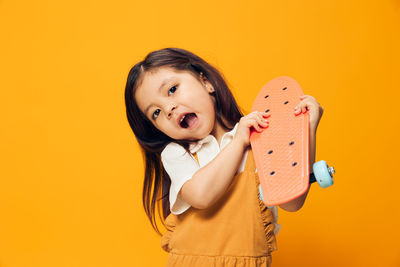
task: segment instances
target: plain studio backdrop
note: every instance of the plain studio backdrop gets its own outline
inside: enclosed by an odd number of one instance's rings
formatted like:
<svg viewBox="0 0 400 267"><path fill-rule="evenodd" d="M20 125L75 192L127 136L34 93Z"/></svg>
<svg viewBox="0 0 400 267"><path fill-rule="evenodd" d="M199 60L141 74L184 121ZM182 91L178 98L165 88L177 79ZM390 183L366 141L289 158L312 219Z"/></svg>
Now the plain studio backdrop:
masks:
<svg viewBox="0 0 400 267"><path fill-rule="evenodd" d="M222 72L241 107L248 112L257 93L265 83L278 76L287 75L297 80L306 94L314 96L325 110L318 129L316 160L325 160L336 169L335 184L325 190L313 184L304 207L295 214L279 209L279 219L282 229L278 236L278 249L273 255L273 266L400 266L399 171L399 144L400 4L398 0L368 1L210 1L94 1L22 1L0 0L0 267L94 267L163 266L168 256L160 247L160 237L153 230L142 208L143 159L125 114L124 91L129 69L151 51L167 47L180 47L196 53L215 66Z"/></svg>

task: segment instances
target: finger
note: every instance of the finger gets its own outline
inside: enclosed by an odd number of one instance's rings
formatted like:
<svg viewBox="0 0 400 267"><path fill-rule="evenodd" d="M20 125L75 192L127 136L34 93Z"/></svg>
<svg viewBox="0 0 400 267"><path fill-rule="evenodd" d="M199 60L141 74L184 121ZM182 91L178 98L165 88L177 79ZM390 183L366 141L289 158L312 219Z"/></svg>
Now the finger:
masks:
<svg viewBox="0 0 400 267"><path fill-rule="evenodd" d="M266 112L262 112L262 116L266 118L268 118L272 115L271 114Z"/></svg>
<svg viewBox="0 0 400 267"><path fill-rule="evenodd" d="M303 99L302 112L304 113L310 110L315 108L315 106L316 106L314 101L313 100L309 100L305 101Z"/></svg>
<svg viewBox="0 0 400 267"><path fill-rule="evenodd" d="M305 113L307 110L307 102L303 101L301 101L295 108L295 115L302 113Z"/></svg>
<svg viewBox="0 0 400 267"><path fill-rule="evenodd" d="M270 117L270 114L266 114L265 112L259 112L257 118L258 121L267 121L266 119Z"/></svg>
<svg viewBox="0 0 400 267"><path fill-rule="evenodd" d="M257 131L260 131L258 132L262 131L261 126L260 128L261 119L257 118L253 118L255 119L251 119L250 122L251 122L250 125L251 126Z"/></svg>
<svg viewBox="0 0 400 267"><path fill-rule="evenodd" d="M295 112L294 110L295 115L297 115L301 113L302 109L301 110L301 105L299 105L295 107Z"/></svg>
<svg viewBox="0 0 400 267"><path fill-rule="evenodd" d="M258 115L259 120L260 119L264 119L265 117L265 119L270 117L271 115L264 112L259 112Z"/></svg>
<svg viewBox="0 0 400 267"><path fill-rule="evenodd" d="M261 115L259 114L262 112L256 111L252 112L248 115L248 116L252 118L256 118Z"/></svg>
<svg viewBox="0 0 400 267"><path fill-rule="evenodd" d="M259 118L261 119L263 117L267 118L270 117L270 114L267 114L263 112L255 111L246 116L250 117L248 118L253 118L255 119Z"/></svg>
<svg viewBox="0 0 400 267"><path fill-rule="evenodd" d="M255 122L251 124L251 128L252 126L256 131L261 132L262 130L259 125L257 121L255 121Z"/></svg>
<svg viewBox="0 0 400 267"><path fill-rule="evenodd" d="M248 120L246 122L247 127L251 127L253 124L257 123L256 119L254 118L248 118Z"/></svg>
<svg viewBox="0 0 400 267"><path fill-rule="evenodd" d="M261 117L261 118L258 119L259 126L260 124L261 126L262 127L266 127L270 124L269 123L266 119Z"/></svg>
<svg viewBox="0 0 400 267"><path fill-rule="evenodd" d="M262 131L261 130L260 126L258 126L258 122L257 119L249 119L248 121L248 125L249 129L253 128L258 132Z"/></svg>

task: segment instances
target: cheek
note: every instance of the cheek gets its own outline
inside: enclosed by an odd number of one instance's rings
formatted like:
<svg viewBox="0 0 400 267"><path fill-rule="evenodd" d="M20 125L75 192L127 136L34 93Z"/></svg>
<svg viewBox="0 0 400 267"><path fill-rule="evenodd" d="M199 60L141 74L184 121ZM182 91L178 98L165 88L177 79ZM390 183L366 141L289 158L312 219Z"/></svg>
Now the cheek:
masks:
<svg viewBox="0 0 400 267"><path fill-rule="evenodd" d="M165 134L171 137L173 136L170 136L176 134L176 129L169 123L161 120L157 122L157 127L155 124L154 126L159 130Z"/></svg>
<svg viewBox="0 0 400 267"><path fill-rule="evenodd" d="M203 93L199 94L194 97L193 97L192 101L194 101L194 103L199 103L197 104L205 108L209 109L214 107L215 102L215 98L207 93Z"/></svg>
<svg viewBox="0 0 400 267"><path fill-rule="evenodd" d="M210 98L207 102L208 107L211 113L214 113L215 105L215 98L212 96L210 96Z"/></svg>
<svg viewBox="0 0 400 267"><path fill-rule="evenodd" d="M164 129L162 128L162 124L158 123L161 121L158 119L156 121L152 120L149 119L151 124L158 130L163 132Z"/></svg>

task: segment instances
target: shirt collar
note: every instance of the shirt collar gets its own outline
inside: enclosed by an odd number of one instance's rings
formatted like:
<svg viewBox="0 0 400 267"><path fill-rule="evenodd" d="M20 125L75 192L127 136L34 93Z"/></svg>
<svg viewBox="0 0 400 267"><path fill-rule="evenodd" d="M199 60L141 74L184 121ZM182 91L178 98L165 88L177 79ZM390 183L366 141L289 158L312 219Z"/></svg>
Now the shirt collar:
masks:
<svg viewBox="0 0 400 267"><path fill-rule="evenodd" d="M197 142L193 143L190 144L189 147L190 152L193 154L199 150L203 145L211 142L211 141L216 138L212 135L209 135ZM221 144L222 144L224 139L228 136L232 138L233 138L236 132L238 125L238 123L236 123L236 124L232 130L228 132L225 133L222 138Z"/></svg>

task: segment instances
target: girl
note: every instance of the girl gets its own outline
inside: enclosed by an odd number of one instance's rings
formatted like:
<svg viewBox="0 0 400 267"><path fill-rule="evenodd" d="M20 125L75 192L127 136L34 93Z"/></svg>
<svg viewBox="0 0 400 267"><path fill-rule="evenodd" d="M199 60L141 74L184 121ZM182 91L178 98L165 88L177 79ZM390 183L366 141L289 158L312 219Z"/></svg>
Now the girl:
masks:
<svg viewBox="0 0 400 267"><path fill-rule="evenodd" d="M125 97L128 120L142 150L146 162L143 192L143 203L145 211L154 229L161 235L155 223L155 210L156 202L159 211L161 199L162 216L161 220L167 229L161 240L161 247L169 253L166 266L271 266L271 252L277 249L275 236L279 230L277 222L277 207L266 207L260 198L258 188L259 184L249 140L251 131L261 131L268 127L267 114L262 112L253 112L245 116L240 110L231 92L219 71L199 57L187 50L176 48L166 48L149 53L144 60L133 66L129 73L126 85ZM310 111L310 167L313 163L315 158L315 133L323 110L312 96L303 96L295 113ZM308 193L280 207L288 211L295 211L301 208Z"/></svg>

